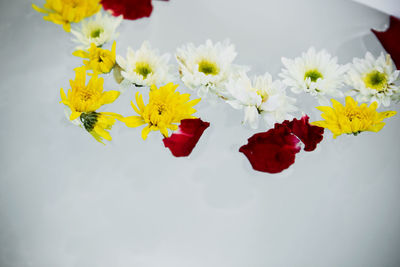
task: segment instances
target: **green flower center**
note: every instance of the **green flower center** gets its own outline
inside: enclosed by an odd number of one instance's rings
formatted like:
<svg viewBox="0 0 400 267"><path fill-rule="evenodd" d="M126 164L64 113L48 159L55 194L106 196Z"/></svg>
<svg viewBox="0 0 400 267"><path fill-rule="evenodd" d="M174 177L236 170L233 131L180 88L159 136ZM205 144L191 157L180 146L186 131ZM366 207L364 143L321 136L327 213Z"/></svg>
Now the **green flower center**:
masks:
<svg viewBox="0 0 400 267"><path fill-rule="evenodd" d="M267 93L267 92L254 88L251 88L251 91L256 92L258 96L259 94L260 98L261 96L262 102L266 102L268 100L269 96Z"/></svg>
<svg viewBox="0 0 400 267"><path fill-rule="evenodd" d="M99 113L94 112L91 112L87 113L83 113L80 115L80 119L83 124L84 128L89 132L91 132L94 128L98 120Z"/></svg>
<svg viewBox="0 0 400 267"><path fill-rule="evenodd" d="M375 70L365 75L363 79L364 82L366 87L380 91L382 91L386 89L387 85L387 75L384 73Z"/></svg>
<svg viewBox="0 0 400 267"><path fill-rule="evenodd" d="M219 72L220 71L216 63L206 60L201 60L198 64L199 66L198 71L203 73L207 75L217 75Z"/></svg>
<svg viewBox="0 0 400 267"><path fill-rule="evenodd" d="M323 78L323 75L316 69L311 69L306 72L304 76L304 80L308 79L306 78L311 78L309 79L313 82L316 82L319 78Z"/></svg>
<svg viewBox="0 0 400 267"><path fill-rule="evenodd" d="M100 29L93 30L90 35L92 37L90 38L95 38L99 37L101 33L103 33L104 30L99 28Z"/></svg>
<svg viewBox="0 0 400 267"><path fill-rule="evenodd" d="M152 69L150 65L148 63L144 62L139 62L135 64L137 65L136 66L134 70L136 73L142 76L143 76L144 79L146 79L148 75L152 73Z"/></svg>

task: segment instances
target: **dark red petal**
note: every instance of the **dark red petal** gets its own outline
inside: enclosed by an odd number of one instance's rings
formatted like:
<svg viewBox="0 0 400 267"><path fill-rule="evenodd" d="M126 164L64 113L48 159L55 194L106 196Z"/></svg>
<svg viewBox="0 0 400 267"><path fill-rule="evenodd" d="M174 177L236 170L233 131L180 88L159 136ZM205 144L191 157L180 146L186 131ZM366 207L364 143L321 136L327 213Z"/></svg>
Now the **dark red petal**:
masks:
<svg viewBox="0 0 400 267"><path fill-rule="evenodd" d="M400 69L400 19L392 16L390 18L390 25L388 29L386 31L382 32L371 29L371 30L376 36L378 38L382 45L385 49L391 56L396 65L397 69Z"/></svg>
<svg viewBox="0 0 400 267"><path fill-rule="evenodd" d="M292 132L295 135L305 144L304 151L312 151L316 149L317 144L321 142L323 138L324 128L315 126L309 124L309 117L305 114L300 120L294 119L290 122L286 120L282 124L286 125Z"/></svg>
<svg viewBox="0 0 400 267"><path fill-rule="evenodd" d="M205 122L198 118L199 119L186 119L182 120L178 130L172 134L169 138L164 138L163 141L166 148L167 146L175 157L184 157L190 155L193 149L202 135L205 129L209 127L210 123Z"/></svg>
<svg viewBox="0 0 400 267"><path fill-rule="evenodd" d="M114 16L123 15L123 19L134 20L145 17L149 17L151 15L153 8L150 0L101 0L102 7L106 10L110 10Z"/></svg>
<svg viewBox="0 0 400 267"><path fill-rule="evenodd" d="M283 124L275 124L275 127L266 132L258 133L248 139L248 143L240 148L239 151L245 154L254 169L263 172L274 173L278 173L291 166L295 161L295 156L300 150L299 139L291 133L291 130Z"/></svg>

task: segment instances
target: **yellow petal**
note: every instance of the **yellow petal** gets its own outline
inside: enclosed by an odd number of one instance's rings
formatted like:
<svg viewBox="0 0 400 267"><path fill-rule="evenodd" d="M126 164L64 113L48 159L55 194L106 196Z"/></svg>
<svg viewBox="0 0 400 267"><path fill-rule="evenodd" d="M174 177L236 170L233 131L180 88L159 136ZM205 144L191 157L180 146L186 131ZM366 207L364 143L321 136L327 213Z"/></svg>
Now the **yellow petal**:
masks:
<svg viewBox="0 0 400 267"><path fill-rule="evenodd" d="M113 140L112 139L112 138L109 132L108 132L102 128L97 126L95 126L94 129L95 132L97 133L103 138L109 141Z"/></svg>
<svg viewBox="0 0 400 267"><path fill-rule="evenodd" d="M121 119L120 120L125 123L127 127L129 127L134 128L142 125L146 123L145 122L141 116L128 116L130 117L125 117Z"/></svg>
<svg viewBox="0 0 400 267"><path fill-rule="evenodd" d="M111 52L114 58L115 58L116 52L116 41L114 41L111 49Z"/></svg>
<svg viewBox="0 0 400 267"><path fill-rule="evenodd" d="M371 126L367 129L366 129L367 131L378 132L385 126L385 123L384 122L380 122L380 123L375 124Z"/></svg>
<svg viewBox="0 0 400 267"><path fill-rule="evenodd" d="M69 22L65 22L63 25L63 27L64 31L69 32L70 32L71 27Z"/></svg>
<svg viewBox="0 0 400 267"><path fill-rule="evenodd" d="M393 116L398 112L394 111L388 111L384 112L381 112L380 115L384 118L388 118Z"/></svg>
<svg viewBox="0 0 400 267"><path fill-rule="evenodd" d="M119 91L115 91L111 90L112 91L103 92L101 100L102 104L109 104L113 102L119 97L120 93Z"/></svg>
<svg viewBox="0 0 400 267"><path fill-rule="evenodd" d="M63 89L63 88L60 89L61 101L62 103L67 104L67 97Z"/></svg>
<svg viewBox="0 0 400 267"><path fill-rule="evenodd" d="M101 112L99 113L116 119L120 120L124 118L122 115L116 113L110 112Z"/></svg>
<svg viewBox="0 0 400 267"><path fill-rule="evenodd" d="M151 130L149 126L146 126L142 131L141 135L144 141L145 140L146 140L148 135Z"/></svg>
<svg viewBox="0 0 400 267"><path fill-rule="evenodd" d="M169 135L167 128L163 127L161 128L159 128L159 129L161 133L164 137L168 137Z"/></svg>
<svg viewBox="0 0 400 267"><path fill-rule="evenodd" d="M36 5L32 3L32 8L38 12L48 14L46 13L50 13L45 9L41 8Z"/></svg>
<svg viewBox="0 0 400 267"><path fill-rule="evenodd" d="M82 112L72 111L71 116L70 114L70 119L71 121L77 119L79 116L80 118L80 116Z"/></svg>
<svg viewBox="0 0 400 267"><path fill-rule="evenodd" d="M333 105L333 109L338 110L339 110L343 109L343 105L341 103L334 99L331 99L332 105Z"/></svg>
<svg viewBox="0 0 400 267"><path fill-rule="evenodd" d="M95 139L96 140L104 145L106 144L102 141L102 140L101 136L96 132L93 130L90 132L89 132Z"/></svg>
<svg viewBox="0 0 400 267"><path fill-rule="evenodd" d="M136 101L139 109L141 111L139 112L137 113L140 114L143 112L145 106L144 104L142 95L138 92L137 92L135 96Z"/></svg>
<svg viewBox="0 0 400 267"><path fill-rule="evenodd" d="M89 53L85 52L87 51L81 50L77 50L72 53L74 56L83 58L87 58L89 57Z"/></svg>

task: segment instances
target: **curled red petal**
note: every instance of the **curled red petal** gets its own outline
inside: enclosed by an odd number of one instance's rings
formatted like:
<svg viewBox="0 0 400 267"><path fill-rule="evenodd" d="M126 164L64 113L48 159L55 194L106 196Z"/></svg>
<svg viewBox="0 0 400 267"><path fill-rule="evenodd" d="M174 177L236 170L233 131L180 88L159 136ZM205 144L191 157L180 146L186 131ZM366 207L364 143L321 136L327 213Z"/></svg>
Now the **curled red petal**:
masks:
<svg viewBox="0 0 400 267"><path fill-rule="evenodd" d="M385 49L391 56L396 65L397 69L400 69L400 19L392 16L390 18L390 25L388 29L386 31L382 32L371 29L371 30L379 40L382 45Z"/></svg>
<svg viewBox="0 0 400 267"><path fill-rule="evenodd" d="M243 153L248 159L255 170L263 172L274 173L278 173L290 167L295 161L295 156L300 150L299 139L291 133L291 130L285 125L276 123L275 127L265 132L255 134L247 140L249 142L238 150Z"/></svg>
<svg viewBox="0 0 400 267"><path fill-rule="evenodd" d="M123 19L134 20L145 17L149 17L151 15L153 8L151 0L101 0L101 3L104 9L111 11L112 15L116 16L123 15Z"/></svg>
<svg viewBox="0 0 400 267"><path fill-rule="evenodd" d="M199 119L186 119L182 120L178 130L169 137L163 139L164 146L169 148L172 154L176 157L184 157L190 155L193 149L202 135L205 129L209 127L210 123L209 122L205 122L198 118Z"/></svg>
<svg viewBox="0 0 400 267"><path fill-rule="evenodd" d="M312 151L316 149L317 144L321 142L323 138L324 128L318 126L310 125L309 122L309 117L305 114L300 120L294 119L291 121L284 121L283 124L287 126L292 132L295 135L305 144L304 151Z"/></svg>

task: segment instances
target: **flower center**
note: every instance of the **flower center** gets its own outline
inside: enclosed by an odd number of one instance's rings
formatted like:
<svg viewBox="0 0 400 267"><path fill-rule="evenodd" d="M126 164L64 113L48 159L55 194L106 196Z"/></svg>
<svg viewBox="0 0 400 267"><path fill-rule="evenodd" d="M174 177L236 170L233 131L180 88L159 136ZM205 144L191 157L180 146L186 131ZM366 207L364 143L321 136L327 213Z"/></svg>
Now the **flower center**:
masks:
<svg viewBox="0 0 400 267"><path fill-rule="evenodd" d="M199 67L198 66L198 71L203 73L207 75L217 75L219 72L220 71L216 63L206 60L203 59L198 63Z"/></svg>
<svg viewBox="0 0 400 267"><path fill-rule="evenodd" d="M140 62L136 63L136 66L134 70L135 72L143 77L143 79L146 79L148 75L152 73L152 69L150 65L148 63L144 62Z"/></svg>
<svg viewBox="0 0 400 267"><path fill-rule="evenodd" d="M311 69L306 72L304 76L304 80L308 79L306 78L311 78L309 79L313 82L316 82L319 78L323 78L323 75L316 69Z"/></svg>
<svg viewBox="0 0 400 267"><path fill-rule="evenodd" d="M269 97L267 93L267 92L259 90L256 91L259 96L261 97L262 101L262 102L266 102L267 101Z"/></svg>
<svg viewBox="0 0 400 267"><path fill-rule="evenodd" d="M347 108L344 113L347 118L351 121L354 121L352 120L357 119L362 120L366 118L366 114L356 109L352 108Z"/></svg>
<svg viewBox="0 0 400 267"><path fill-rule="evenodd" d="M72 7L73 8L77 7L78 6L80 1L78 0L62 0L62 2L66 5L68 5Z"/></svg>
<svg viewBox="0 0 400 267"><path fill-rule="evenodd" d="M158 115L162 115L166 110L165 104L159 104L158 103L157 108Z"/></svg>
<svg viewBox="0 0 400 267"><path fill-rule="evenodd" d="M91 38L98 38L104 31L104 29L99 28L94 30L93 30L90 35Z"/></svg>
<svg viewBox="0 0 400 267"><path fill-rule="evenodd" d="M387 75L384 73L375 70L371 72L365 75L365 76L363 79L364 82L366 87L380 91L382 91L386 89L387 87Z"/></svg>
<svg viewBox="0 0 400 267"><path fill-rule="evenodd" d="M158 126L159 123L167 118L168 118L168 108L167 104L160 101L154 101L156 102L149 103L149 122L151 125Z"/></svg>
<svg viewBox="0 0 400 267"><path fill-rule="evenodd" d="M90 100L91 100L94 95L94 91L93 93L90 89L89 91L86 87L84 88L80 88L78 92L79 94L79 99L84 102L86 102Z"/></svg>

